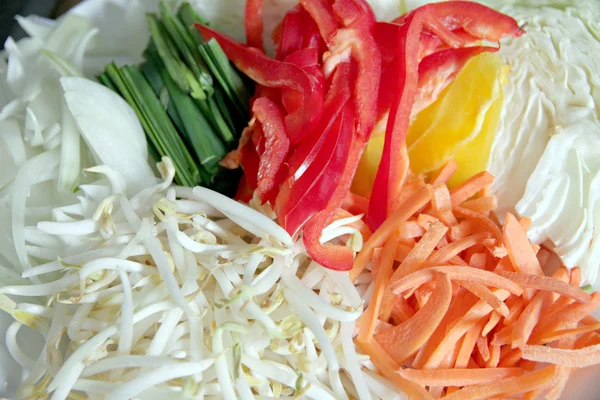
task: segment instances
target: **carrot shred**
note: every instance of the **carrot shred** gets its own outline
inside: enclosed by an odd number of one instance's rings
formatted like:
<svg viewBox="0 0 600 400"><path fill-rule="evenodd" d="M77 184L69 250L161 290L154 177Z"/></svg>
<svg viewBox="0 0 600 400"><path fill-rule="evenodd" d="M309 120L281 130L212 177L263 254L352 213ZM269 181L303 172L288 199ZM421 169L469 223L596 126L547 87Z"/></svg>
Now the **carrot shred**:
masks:
<svg viewBox="0 0 600 400"><path fill-rule="evenodd" d="M425 231L423 227L416 221L407 221L398 228L398 234L401 239L408 239L420 237L424 235Z"/></svg>
<svg viewBox="0 0 600 400"><path fill-rule="evenodd" d="M355 259L354 266L350 273L350 277L353 283L367 265L375 248L382 246L398 228L402 224L412 216L430 200L430 194L426 187L416 193L403 203L398 206L392 215L388 218L383 223L364 244L362 250Z"/></svg>
<svg viewBox="0 0 600 400"><path fill-rule="evenodd" d="M482 331L482 336L486 336L497 326L500 321L502 317L500 313L496 311L492 312L488 321L484 327Z"/></svg>
<svg viewBox="0 0 600 400"><path fill-rule="evenodd" d="M503 276L515 282L524 288L531 288L551 292L570 297L582 303L588 303L592 297L589 294L577 287L571 286L570 284L555 278L544 276L524 274L517 272L508 272L500 271L499 275Z"/></svg>
<svg viewBox="0 0 600 400"><path fill-rule="evenodd" d="M588 294L580 288L582 276L580 268L559 267L551 277L545 275L542 268L549 269L556 259L548 250L530 242L526 234L532 220L507 214L503 226L492 212L498 204L490 188L493 177L485 171L450 191L445 184L455 167L450 161L428 185L421 177L410 174L398 197L399 206L388 220L367 238L350 274L354 283L360 275L361 286L368 282L368 272L362 273L370 263L372 297L369 306L359 321L356 342L382 374L390 379L411 398L479 399L490 398L559 399L573 368L600 363L600 322L589 315L600 305L600 293ZM542 363L554 364L540 369Z"/></svg>
<svg viewBox="0 0 600 400"><path fill-rule="evenodd" d="M420 269L431 253L439 241L446 233L448 228L438 221L431 224L427 231L421 239L412 249L395 271L389 281L388 287L405 276ZM384 320L388 319L396 296L389 288L384 294L380 313L380 317Z"/></svg>
<svg viewBox="0 0 600 400"><path fill-rule="evenodd" d="M446 163L439 171L436 176L429 182L433 185L437 183L447 183L458 168L458 163L453 159L449 159Z"/></svg>
<svg viewBox="0 0 600 400"><path fill-rule="evenodd" d="M419 400L433 400L432 396L421 386L403 378L395 372L400 368L394 361L376 341L372 340L365 342L357 340L357 344L364 353L370 357L373 363L381 373L389 379L403 392L412 399Z"/></svg>
<svg viewBox="0 0 600 400"><path fill-rule="evenodd" d="M482 283L496 288L503 289L513 294L520 295L524 291L519 285L508 279L500 276L492 272L469 267L447 266L436 266L420 270L409 275L392 284L390 288L396 294L401 293L409 289L416 288L434 279L437 273L442 273L446 274L453 280L459 280Z"/></svg>
<svg viewBox="0 0 600 400"><path fill-rule="evenodd" d="M407 321L395 327L380 334L375 337L377 341L388 353L396 362L400 364L415 353L427 342L446 313L450 303L452 295L450 280L448 276L444 274L440 274L436 287L428 302ZM397 343L402 343L402 346L398 346Z"/></svg>
<svg viewBox="0 0 600 400"><path fill-rule="evenodd" d="M517 272L521 272L533 275L544 275L540 265L527 237L526 233L513 215L509 213L507 213L503 229L504 241L511 261Z"/></svg>
<svg viewBox="0 0 600 400"><path fill-rule="evenodd" d="M396 372L402 377L412 382L427 386L471 386L494 381L500 379L522 375L522 370L519 368L497 368L477 369L473 368L455 369L421 370L402 368Z"/></svg>
<svg viewBox="0 0 600 400"><path fill-rule="evenodd" d="M392 274L394 259L396 252L397 241L392 236L392 240L387 241L384 246L382 252L379 270L375 277L375 288L371 298L370 304L360 320L360 328L358 336L358 340L363 341L370 339L373 335L375 328L383 295L387 282Z"/></svg>
<svg viewBox="0 0 600 400"><path fill-rule="evenodd" d="M597 308L600 306L600 292L596 292L592 294L591 299L588 303L575 303L569 304L564 307L556 309L553 312L547 313L534 330L531 337L532 341L537 343L545 332L550 332L559 330L571 324L577 323L586 316L593 312Z"/></svg>
<svg viewBox="0 0 600 400"><path fill-rule="evenodd" d="M450 226L456 225L458 223L452 212L452 204L449 191L446 185L442 183L438 183L430 187L431 193L431 203L433 212L445 225Z"/></svg>
<svg viewBox="0 0 600 400"><path fill-rule="evenodd" d="M556 366L549 366L534 372L515 377L506 378L488 383L474 386L466 387L444 398L447 400L472 400L485 399L496 396L504 398L517 394L523 393L543 387L550 387L554 381L557 371Z"/></svg>
<svg viewBox="0 0 600 400"><path fill-rule="evenodd" d="M494 177L489 172L485 171L472 177L450 191L453 206L457 206L474 196L479 192L492 184Z"/></svg>
<svg viewBox="0 0 600 400"><path fill-rule="evenodd" d="M526 232L528 231L530 227L532 222L531 218L525 217L520 217L518 220L519 223L524 231Z"/></svg>
<svg viewBox="0 0 600 400"><path fill-rule="evenodd" d="M497 197L493 196L488 196L480 198L465 201L461 205L463 208L486 215L497 208Z"/></svg>
<svg viewBox="0 0 600 400"><path fill-rule="evenodd" d="M468 218L476 221L479 226L483 228L489 232L499 243L503 243L503 237L502 232L495 222L485 215L460 207L454 205L453 210L454 215L460 218Z"/></svg>
<svg viewBox="0 0 600 400"><path fill-rule="evenodd" d="M449 261L453 257L457 255L463 251L479 243L487 237L487 233L477 233L461 239L451 243L443 247L434 253L427 261L427 265L431 266L436 265L440 265Z"/></svg>
<svg viewBox="0 0 600 400"><path fill-rule="evenodd" d="M582 368L600 363L600 345L589 346L581 349L565 349L553 348L548 346L538 345L526 345L521 349L524 359L536 362L547 363L575 368Z"/></svg>
<svg viewBox="0 0 600 400"><path fill-rule="evenodd" d="M466 280L458 280L457 283L459 284L482 300L488 304L494 309L501 315L505 317L508 316L509 310L505 303L498 298L486 285L479 283Z"/></svg>
<svg viewBox="0 0 600 400"><path fill-rule="evenodd" d="M481 334L486 320L482 320L469 329L462 339L459 352L454 367L457 368L468 368L470 358L477 341Z"/></svg>

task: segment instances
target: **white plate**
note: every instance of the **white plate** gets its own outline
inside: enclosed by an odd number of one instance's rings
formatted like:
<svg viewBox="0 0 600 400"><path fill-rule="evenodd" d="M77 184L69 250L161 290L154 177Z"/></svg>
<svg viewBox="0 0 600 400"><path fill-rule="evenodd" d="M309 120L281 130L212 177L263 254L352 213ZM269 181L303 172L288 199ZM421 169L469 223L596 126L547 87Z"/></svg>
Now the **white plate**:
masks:
<svg viewBox="0 0 600 400"><path fill-rule="evenodd" d="M144 9L148 11L156 8L157 1L121 0L87 0L71 11L77 14L85 16L94 22L100 29L100 47L115 49L115 53L109 55L104 54L107 63L113 58L126 62L132 62L145 46L145 18L144 13L132 13L131 10ZM591 400L600 399L600 366L594 366L576 371L572 376L562 397L566 400ZM10 356L3 340L0 340L0 397L12 400L16 399L16 391L25 375L24 371L20 367ZM28 332L26 327L20 330L19 342L27 345L22 348L29 350L33 358L37 358L42 344L41 339L36 333ZM0 338L4 338L7 330L13 319L7 314L0 311ZM115 43L119 43L119 47L115 48Z"/></svg>

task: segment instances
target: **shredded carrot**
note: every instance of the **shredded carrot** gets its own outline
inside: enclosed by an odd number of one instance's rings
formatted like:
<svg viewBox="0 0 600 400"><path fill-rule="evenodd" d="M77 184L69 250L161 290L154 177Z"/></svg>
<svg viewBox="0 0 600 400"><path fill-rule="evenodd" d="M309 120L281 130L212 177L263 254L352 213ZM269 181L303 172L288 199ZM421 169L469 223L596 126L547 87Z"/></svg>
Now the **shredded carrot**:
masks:
<svg viewBox="0 0 600 400"><path fill-rule="evenodd" d="M544 344L567 337L570 337L586 333L600 330L600 323L595 323L597 324L585 325L577 328L567 329L546 333L541 336L539 344Z"/></svg>
<svg viewBox="0 0 600 400"><path fill-rule="evenodd" d="M479 231L480 231L480 225L478 222L471 219L464 219L457 224L451 227L450 228L449 236L450 240L455 241L463 238Z"/></svg>
<svg viewBox="0 0 600 400"><path fill-rule="evenodd" d="M426 389L419 385L404 379L395 372L400 368L379 344L374 340L364 342L357 340L357 344L363 352L371 358L371 360L381 373L389 379L403 392L412 399L419 400L431 400L433 399Z"/></svg>
<svg viewBox="0 0 600 400"><path fill-rule="evenodd" d="M550 366L533 372L516 377L506 378L485 384L467 387L455 392L451 395L444 398L447 400L467 400L486 399L494 396L498 396L503 398L517 394L524 393L542 387L550 387L552 384L557 373L556 367Z"/></svg>
<svg viewBox="0 0 600 400"><path fill-rule="evenodd" d="M499 368L477 369L450 369L428 370L405 369L401 368L396 372L402 377L412 382L427 386L470 386L493 381L500 379L522 375L522 370L519 368Z"/></svg>
<svg viewBox="0 0 600 400"><path fill-rule="evenodd" d="M420 224L423 229L428 230L431 224L439 221L440 220L430 215L425 213L420 213L417 218L417 222Z"/></svg>
<svg viewBox="0 0 600 400"><path fill-rule="evenodd" d="M453 257L457 255L461 252L479 243L487 237L487 233L477 233L464 238L449 244L434 253L429 259L427 263L430 266L443 264L447 262Z"/></svg>
<svg viewBox="0 0 600 400"><path fill-rule="evenodd" d="M508 316L509 310L505 303L498 298L486 285L479 283L466 280L459 280L456 282L487 303L501 315L505 317Z"/></svg>
<svg viewBox="0 0 600 400"><path fill-rule="evenodd" d="M495 311L493 312L492 312L488 321L484 327L482 333L483 336L487 336L498 324L500 321L502 317L500 313Z"/></svg>
<svg viewBox="0 0 600 400"><path fill-rule="evenodd" d="M430 187L431 193L431 203L433 212L445 225L450 226L456 225L457 221L452 212L452 204L449 191L445 184L442 183L438 183Z"/></svg>
<svg viewBox="0 0 600 400"><path fill-rule="evenodd" d="M389 219L367 239L350 275L354 282L360 276L360 284L368 283L369 271L362 273L370 263L373 293L369 306L360 320L356 342L379 370L411 398L480 399L544 398L558 400L574 368L600 363L600 322L590 315L600 304L600 293L588 294L580 288L582 276L580 269L557 268L551 278L543 273L555 261L553 254L528 240L527 233L532 221L508 214L502 226L495 215L496 200L490 189L491 175L483 172L450 191L444 184L454 167L449 162L430 185L412 174L398 196L400 205Z"/></svg>
<svg viewBox="0 0 600 400"><path fill-rule="evenodd" d="M516 219L512 214L507 214L503 228L504 241L507 248L510 259L517 272L521 272L533 275L544 275L538 260L533 251L530 243L527 238L526 233Z"/></svg>
<svg viewBox="0 0 600 400"><path fill-rule="evenodd" d="M431 336L444 316L449 306L452 295L450 280L447 275L441 274L437 281L436 289L427 303L411 318L402 324L395 327L376 336L376 339L394 360L400 364L419 350L427 341ZM402 346L398 346L397 343L402 343Z"/></svg>
<svg viewBox="0 0 600 400"><path fill-rule="evenodd" d="M372 338L378 318L381 301L387 282L392 274L394 258L396 253L397 240L394 240L394 234L392 239L385 243L382 253L379 270L375 277L375 288L371 298L371 301L367 309L361 318L360 323L360 328L358 336L358 340L362 341L366 341Z"/></svg>
<svg viewBox="0 0 600 400"><path fill-rule="evenodd" d="M548 346L538 345L525 345L522 349L523 358L530 361L546 363L576 368L582 368L600 363L600 345L595 345L576 350L553 348Z"/></svg>
<svg viewBox="0 0 600 400"><path fill-rule="evenodd" d="M531 225L532 221L530 218L526 217L520 217L518 220L519 223L524 231L528 231Z"/></svg>
<svg viewBox="0 0 600 400"><path fill-rule="evenodd" d="M439 241L446 234L448 228L438 221L432 223L427 231L422 238L413 248L396 270L390 279L389 286L400 279L420 269L425 261L430 255ZM380 316L383 320L388 320L396 296L391 290L387 290L384 294L382 301Z"/></svg>
<svg viewBox="0 0 600 400"><path fill-rule="evenodd" d="M477 341L481 334L485 323L485 320L482 319L470 329L467 332L463 337L459 353L456 360L454 367L457 368L465 368L467 367L472 353Z"/></svg>
<svg viewBox="0 0 600 400"><path fill-rule="evenodd" d="M425 232L424 228L416 221L407 221L399 227L398 232L400 239L408 239L415 238L423 236Z"/></svg>
<svg viewBox="0 0 600 400"><path fill-rule="evenodd" d="M383 223L364 244L362 250L355 259L354 266L350 273L351 280L355 281L358 276L364 269L368 263L375 248L382 246L398 228L421 208L430 201L430 194L426 187L420 190L399 206L390 217L386 219Z"/></svg>
<svg viewBox="0 0 600 400"><path fill-rule="evenodd" d="M433 185L437 183L447 183L458 168L458 163L454 159L450 159L439 171L437 175L431 180L431 184Z"/></svg>
<svg viewBox="0 0 600 400"><path fill-rule="evenodd" d="M465 201L461 206L462 207L469 210L481 213L486 215L497 208L497 198L494 196L487 196L485 197L479 198Z"/></svg>
<svg viewBox="0 0 600 400"><path fill-rule="evenodd" d="M418 287L434 279L437 273L442 273L446 274L453 280L459 280L482 283L497 288L504 289L513 294L519 295L524 291L518 284L506 278L500 276L492 272L469 267L445 266L437 266L420 270L392 284L390 289L396 294L401 293L409 289Z"/></svg>
<svg viewBox="0 0 600 400"><path fill-rule="evenodd" d="M467 218L471 219L477 223L494 237L499 243L503 243L503 237L502 232L495 222L485 215L461 207L455 206L453 210L454 215L461 218Z"/></svg>
<svg viewBox="0 0 600 400"><path fill-rule="evenodd" d="M515 282L524 288L531 288L555 293L570 297L582 303L588 303L592 297L589 294L577 287L571 286L570 284L555 278L545 276L531 275L515 272L507 272L501 271L499 274Z"/></svg>
<svg viewBox="0 0 600 400"><path fill-rule="evenodd" d="M453 206L457 206L474 196L479 192L492 184L494 177L489 172L485 171L474 176L450 191Z"/></svg>

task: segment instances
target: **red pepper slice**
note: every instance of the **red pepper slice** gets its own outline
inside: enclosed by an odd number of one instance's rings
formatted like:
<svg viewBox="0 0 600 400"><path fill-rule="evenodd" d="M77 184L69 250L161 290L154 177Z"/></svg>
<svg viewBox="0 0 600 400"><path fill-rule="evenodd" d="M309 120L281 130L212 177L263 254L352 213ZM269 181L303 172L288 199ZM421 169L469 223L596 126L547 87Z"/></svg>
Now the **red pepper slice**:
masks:
<svg viewBox="0 0 600 400"><path fill-rule="evenodd" d="M433 10L433 15L442 22L447 29L454 30L458 28L462 28L469 34L474 37L491 41L497 42L505 37L522 35L524 32L515 20L511 17L481 4L469 1L453 1L451 2L443 2L426 5Z"/></svg>
<svg viewBox="0 0 600 400"><path fill-rule="evenodd" d="M263 12L264 0L247 0L245 10L245 19L246 41L249 46L256 48L264 52L263 37Z"/></svg>
<svg viewBox="0 0 600 400"><path fill-rule="evenodd" d="M288 161L289 167L289 176L290 184L299 179L313 162L317 161L317 155L324 141L325 136L324 133L329 131L348 101L350 100L351 92L349 87L353 73L350 62L338 65L328 89L321 120L314 132L323 132L323 134L310 136L296 148Z"/></svg>
<svg viewBox="0 0 600 400"><path fill-rule="evenodd" d="M326 208L335 189L345 166L353 136L353 124L346 106L346 110L342 112L335 122L331 130L324 135L325 139L317 156L319 161L311 164L301 178L293 183L290 189L288 200L283 211L279 216L280 221L285 228L292 236L296 235L307 220L317 213Z"/></svg>
<svg viewBox="0 0 600 400"><path fill-rule="evenodd" d="M320 119L323 103L323 92L319 80L309 76L304 70L293 64L274 60L257 50L238 43L229 37L201 24L194 24L205 40L216 39L229 59L243 72L256 82L263 86L281 88L285 106L292 105L291 109L285 117L286 130L292 144L297 144L314 129Z"/></svg>
<svg viewBox="0 0 600 400"><path fill-rule="evenodd" d="M254 103L252 109L255 117L262 124L262 142L256 147L259 149L260 159L257 177L257 194L263 203L274 200L285 173L283 166L288 154L290 143L285 133L283 116L278 106L267 98L259 98Z"/></svg>
<svg viewBox="0 0 600 400"><path fill-rule="evenodd" d="M418 86L418 67L419 41L426 15L417 12L410 15L398 29L397 70L394 87L395 98L392 103L387 124L383 153L370 198L369 210L367 216L367 221L372 229L376 229L385 219L395 206L399 191L405 178L407 169L403 162L402 152L410 120L411 112Z"/></svg>
<svg viewBox="0 0 600 400"><path fill-rule="evenodd" d="M320 34L324 41L328 43L331 38L337 30L339 26L331 6L327 0L301 0L301 5L310 15L318 27Z"/></svg>
<svg viewBox="0 0 600 400"><path fill-rule="evenodd" d="M335 14L344 27L354 27L360 25L369 30L372 28L376 21L373 11L369 4L363 0L335 0L332 6Z"/></svg>
<svg viewBox="0 0 600 400"><path fill-rule="evenodd" d="M336 183L336 188L326 208L325 208L314 216L305 224L303 232L303 241L310 257L318 263L330 269L341 271L347 271L352 268L354 259L354 253L348 246L344 246L327 244L321 244L320 240L323 230L331 221L334 217L336 213L341 207L346 197L349 192L352 181L366 143L359 138L355 138L350 149L345 168L343 172Z"/></svg>
<svg viewBox="0 0 600 400"><path fill-rule="evenodd" d="M299 6L287 13L282 22L280 38L277 50L276 59L283 60L291 54L299 50L309 48L322 48L322 42L318 28L316 24L308 12Z"/></svg>
<svg viewBox="0 0 600 400"><path fill-rule="evenodd" d="M439 51L424 58L419 65L419 88L412 111L413 115L422 110L435 101L439 95L453 80L467 62L473 57L484 52L496 52L500 48L483 46L473 46L469 47L456 49L451 48Z"/></svg>

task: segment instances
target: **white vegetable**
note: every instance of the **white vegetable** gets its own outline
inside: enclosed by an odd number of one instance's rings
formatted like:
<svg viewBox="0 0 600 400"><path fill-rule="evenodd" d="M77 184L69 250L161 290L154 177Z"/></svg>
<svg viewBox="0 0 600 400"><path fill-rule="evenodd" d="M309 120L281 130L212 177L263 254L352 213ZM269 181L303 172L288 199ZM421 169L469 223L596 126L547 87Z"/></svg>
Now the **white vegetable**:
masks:
<svg viewBox="0 0 600 400"><path fill-rule="evenodd" d="M600 15L600 3L588 1L577 2L577 7L567 7L571 2L561 1L565 9L527 6L549 4L546 0L511 2L524 5L503 5L500 9L527 24L527 34L504 42L499 52L511 68L505 88L505 103L488 168L496 178L493 189L498 199L498 215L502 220L506 212L515 210L521 215L533 219L528 235L537 244L548 243L567 267L581 266L584 283L597 282L600 247L600 219L597 205L600 198L600 110Z"/></svg>
<svg viewBox="0 0 600 400"><path fill-rule="evenodd" d="M97 162L120 172L125 180L128 188L133 193L137 192L140 188L148 186L154 182L154 175L147 161L147 144L144 132L138 119L133 110L123 99L114 92L100 84L84 78L72 77L65 77L61 79L61 84L65 92L65 99L70 110L84 139L93 153Z"/></svg>

